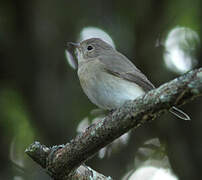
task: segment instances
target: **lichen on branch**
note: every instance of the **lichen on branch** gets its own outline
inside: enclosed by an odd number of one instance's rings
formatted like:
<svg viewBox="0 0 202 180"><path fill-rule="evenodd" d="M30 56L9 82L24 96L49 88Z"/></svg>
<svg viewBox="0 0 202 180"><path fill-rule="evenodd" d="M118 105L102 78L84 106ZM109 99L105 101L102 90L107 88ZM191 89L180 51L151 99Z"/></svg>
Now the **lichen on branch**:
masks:
<svg viewBox="0 0 202 180"><path fill-rule="evenodd" d="M202 68L199 68L181 76L169 82L162 85L158 88L152 90L140 97L132 101L127 102L120 108L111 113L102 120L96 123L91 125L82 133L76 137L64 146L56 150L52 151L54 149L49 148L49 151L46 146L36 148L32 148L28 147L26 153L34 160L44 168L46 168L48 173L55 179L60 180L64 180L68 179L74 175L78 172L78 167L97 152L103 147L110 143L114 140L128 131L133 128L137 128L141 125L156 118L158 116L167 111L174 106L180 106L184 104L189 102L195 98L202 95ZM46 150L46 152L43 152L43 149ZM102 176L106 179L108 177ZM38 150L42 148L42 151Z"/></svg>

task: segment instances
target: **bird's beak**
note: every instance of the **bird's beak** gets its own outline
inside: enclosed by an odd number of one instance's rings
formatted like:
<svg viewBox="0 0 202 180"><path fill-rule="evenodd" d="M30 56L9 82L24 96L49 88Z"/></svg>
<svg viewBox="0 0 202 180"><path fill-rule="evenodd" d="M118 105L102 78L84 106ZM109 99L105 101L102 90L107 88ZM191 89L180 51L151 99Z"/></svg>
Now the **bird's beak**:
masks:
<svg viewBox="0 0 202 180"><path fill-rule="evenodd" d="M68 49L66 50L70 50L79 48L80 44L80 43L66 42L65 47Z"/></svg>

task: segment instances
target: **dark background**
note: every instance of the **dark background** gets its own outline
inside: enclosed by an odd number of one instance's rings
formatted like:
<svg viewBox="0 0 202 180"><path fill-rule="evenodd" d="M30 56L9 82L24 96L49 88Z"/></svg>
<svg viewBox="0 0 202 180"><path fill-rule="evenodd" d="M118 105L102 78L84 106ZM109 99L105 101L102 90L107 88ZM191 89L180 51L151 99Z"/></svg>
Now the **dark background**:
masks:
<svg viewBox="0 0 202 180"><path fill-rule="evenodd" d="M1 0L0 4L0 179L22 178L27 179L51 179L34 163L24 153L25 148L31 143L36 140L49 146L66 143L76 135L76 129L79 122L90 113L94 106L83 93L78 80L76 71L69 67L65 55L64 41L77 41L82 28L91 26L100 28L109 34L114 41L117 49L134 62L149 78L157 86L174 78L181 74L166 65L164 61L165 49L164 43L170 31L177 27L183 27L198 35L194 40L188 37L188 44L180 46L183 50L189 54L193 61L193 68L202 67L200 42L202 31L202 5L200 0L172 0L156 1L146 0L138 1L116 0L108 1L62 0L58 1L54 0ZM146 140L156 137L166 146L166 151L173 171L179 178L184 180L201 178L202 160L202 120L202 102L199 98L181 108L193 118L191 122L182 121L169 114L165 114L153 122L138 129L133 133L127 145L100 160L97 156L86 163L94 169L106 175L119 179L127 172L132 169L137 150ZM183 41L187 40L185 36Z"/></svg>

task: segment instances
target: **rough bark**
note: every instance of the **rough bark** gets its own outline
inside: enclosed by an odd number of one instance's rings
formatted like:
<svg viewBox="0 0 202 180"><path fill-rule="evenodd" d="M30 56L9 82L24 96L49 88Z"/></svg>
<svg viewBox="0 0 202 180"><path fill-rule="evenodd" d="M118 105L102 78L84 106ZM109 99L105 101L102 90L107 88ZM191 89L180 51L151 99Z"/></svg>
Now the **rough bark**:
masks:
<svg viewBox="0 0 202 180"><path fill-rule="evenodd" d="M59 180L74 179L78 173L78 167L97 152L103 147L110 143L117 138L128 131L132 128L137 128L143 124L154 119L158 116L167 111L173 106L180 106L192 100L197 97L202 95L202 68L194 70L171 81L160 86L160 87L153 90L138 98L133 101L127 102L120 108L111 113L102 120L90 126L81 134L76 137L68 143L60 148L48 148L45 146L38 143L39 147L34 146L36 143L27 148L26 152L29 156L43 167L47 169L48 173L55 179Z"/></svg>

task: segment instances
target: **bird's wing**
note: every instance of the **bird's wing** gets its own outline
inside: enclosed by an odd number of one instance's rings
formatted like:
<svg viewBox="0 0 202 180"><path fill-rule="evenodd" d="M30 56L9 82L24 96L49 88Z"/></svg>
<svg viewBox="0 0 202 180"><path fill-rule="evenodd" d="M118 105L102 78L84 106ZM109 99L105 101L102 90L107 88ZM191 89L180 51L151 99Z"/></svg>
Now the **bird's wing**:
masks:
<svg viewBox="0 0 202 180"><path fill-rule="evenodd" d="M143 90L147 92L148 91L156 87L154 87L154 86L140 70L136 68L136 66L129 60L123 55L120 52L119 54L116 50L116 53L109 54L105 55L99 56L99 60L104 66L105 70L111 74L119 77L128 81L135 83L141 87L143 88ZM110 58L110 62L109 60Z"/></svg>

